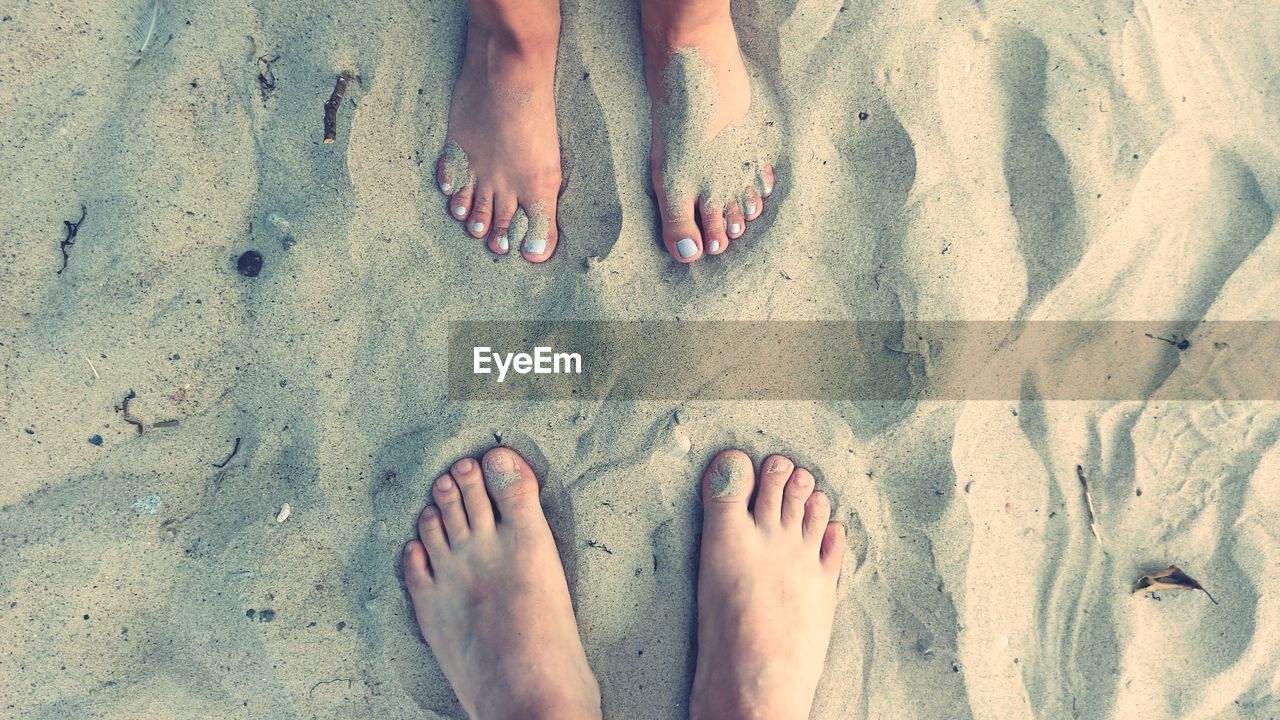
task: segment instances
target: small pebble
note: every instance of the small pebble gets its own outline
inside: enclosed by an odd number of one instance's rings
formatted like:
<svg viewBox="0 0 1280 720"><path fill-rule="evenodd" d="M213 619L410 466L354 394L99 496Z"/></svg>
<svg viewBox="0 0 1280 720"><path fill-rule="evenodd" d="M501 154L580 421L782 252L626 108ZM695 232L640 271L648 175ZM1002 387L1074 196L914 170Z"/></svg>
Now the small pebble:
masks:
<svg viewBox="0 0 1280 720"><path fill-rule="evenodd" d="M262 255L256 251L250 250L240 255L237 261L237 269L239 273L247 277L257 277L261 271L263 263Z"/></svg>
<svg viewBox="0 0 1280 720"><path fill-rule="evenodd" d="M291 507L289 503L284 503L281 507L275 519L278 524L286 521L291 513Z"/></svg>
<svg viewBox="0 0 1280 720"><path fill-rule="evenodd" d="M88 440L89 443L96 446L101 446L103 443L103 438L99 435L96 434L89 437Z"/></svg>

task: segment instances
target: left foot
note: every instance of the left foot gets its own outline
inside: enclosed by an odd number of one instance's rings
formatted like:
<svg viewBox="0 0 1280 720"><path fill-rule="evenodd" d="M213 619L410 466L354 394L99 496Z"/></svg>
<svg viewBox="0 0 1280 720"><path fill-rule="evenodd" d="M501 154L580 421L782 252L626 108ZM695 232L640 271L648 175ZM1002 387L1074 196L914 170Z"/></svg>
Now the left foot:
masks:
<svg viewBox="0 0 1280 720"><path fill-rule="evenodd" d="M652 142L650 163L652 185L658 200L664 245L672 257L683 264L727 251L731 241L743 236L747 223L763 213L764 199L774 191L774 169L763 161L757 149L763 124L750 122L751 86L729 10L729 0L647 0L641 3L646 82L651 101Z"/></svg>

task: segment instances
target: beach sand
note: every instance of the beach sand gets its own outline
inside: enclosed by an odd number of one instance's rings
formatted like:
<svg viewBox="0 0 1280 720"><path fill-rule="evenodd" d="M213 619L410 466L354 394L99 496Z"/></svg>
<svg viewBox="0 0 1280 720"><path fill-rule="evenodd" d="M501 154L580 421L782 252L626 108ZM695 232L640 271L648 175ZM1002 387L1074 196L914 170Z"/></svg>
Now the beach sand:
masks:
<svg viewBox="0 0 1280 720"><path fill-rule="evenodd" d="M1280 405L1260 402L875 402L739 403L449 402L444 371L448 322L461 319L1058 319L1151 321L1156 334L1180 320L1280 320L1280 74L1280 6L1258 0L1218 11L1183 3L942 3L738 2L734 12L756 88L780 108L778 188L760 220L724 255L681 267L665 255L647 182L648 116L634 3L566 1L557 88L566 180L557 253L545 266L492 256L448 217L432 178L466 26L460 2L165 4L154 45L133 68L129 33L145 7L88 0L71 4L17 2L0 23L0 478L0 716L19 718L460 718L461 710L415 627L397 562L433 478L455 458L503 442L525 453L539 473L608 718L683 718L692 674L699 472L721 448L787 453L813 470L849 528L850 548L815 718L1263 718L1280 713L1280 608L1270 585L1280 573ZM1134 579L1174 563L1205 585L1218 604L1198 592L1130 593ZM355 73L333 145L322 144L322 107L340 71ZM235 259L250 249L264 257L258 277L239 275ZM65 268L59 245L85 207ZM1152 369L1152 387L1193 368Z"/></svg>

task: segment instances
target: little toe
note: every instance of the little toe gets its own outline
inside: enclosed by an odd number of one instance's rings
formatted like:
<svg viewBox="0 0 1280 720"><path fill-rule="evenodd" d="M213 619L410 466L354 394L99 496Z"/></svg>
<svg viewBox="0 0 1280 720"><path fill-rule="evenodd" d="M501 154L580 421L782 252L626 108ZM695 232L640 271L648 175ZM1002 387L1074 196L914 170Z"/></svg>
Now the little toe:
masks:
<svg viewBox="0 0 1280 720"><path fill-rule="evenodd" d="M779 524L782 512L784 488L795 466L790 459L780 455L772 455L764 461L757 486L753 511L757 524L763 526L775 526Z"/></svg>
<svg viewBox="0 0 1280 720"><path fill-rule="evenodd" d="M800 530L801 522L806 513L807 503L810 499L815 486L815 480L811 473L803 468L796 468L787 482L783 492L782 519L784 527Z"/></svg>
<svg viewBox="0 0 1280 720"><path fill-rule="evenodd" d="M451 545L455 544L469 535L470 531L466 511L463 505L462 497L457 484L451 476L446 473L436 480L432 489L432 493L436 506L440 511L445 528L447 538Z"/></svg>
<svg viewBox="0 0 1280 720"><path fill-rule="evenodd" d="M449 173L446 156L443 154L437 159L436 170L436 178L439 190L447 197L453 194L461 183L462 178L454 178Z"/></svg>
<svg viewBox="0 0 1280 720"><path fill-rule="evenodd" d="M830 500L824 492L813 492L803 504L803 512L802 533L805 540L811 543L817 543L823 536L829 522L831 510Z"/></svg>
<svg viewBox="0 0 1280 720"><path fill-rule="evenodd" d="M479 465L473 458L462 458L452 465L450 473L460 489L470 528L473 534L480 534L491 532L495 525L494 513Z"/></svg>
<svg viewBox="0 0 1280 720"><path fill-rule="evenodd" d="M430 556L443 557L449 550L440 512L435 506L429 505L420 514L418 520L418 530L419 538Z"/></svg>
<svg viewBox="0 0 1280 720"><path fill-rule="evenodd" d="M842 564L844 555L847 549L847 543L846 530L840 522L829 522L823 532L820 553L820 561L825 568L834 575L838 575Z"/></svg>
<svg viewBox="0 0 1280 720"><path fill-rule="evenodd" d="M471 209L466 221L467 230L474 238L484 238L490 229L493 210L494 193L490 186L482 184L476 190L471 203Z"/></svg>
<svg viewBox="0 0 1280 720"><path fill-rule="evenodd" d="M711 203L704 202L700 203L703 240L707 254L712 255L723 253L728 248L729 240L725 230L724 208Z"/></svg>
<svg viewBox="0 0 1280 720"><path fill-rule="evenodd" d="M745 231L745 219L738 201L735 200L730 202L727 210L726 217L727 224L726 231L727 236L731 239L736 239L742 236Z"/></svg>
<svg viewBox="0 0 1280 720"><path fill-rule="evenodd" d="M470 212L473 193L473 188L469 186L458 189L449 199L449 211L452 218L461 221L465 220Z"/></svg>
<svg viewBox="0 0 1280 720"><path fill-rule="evenodd" d="M556 219L557 205L555 197L551 197L523 206L528 217L528 226L523 239L521 254L530 263L545 263L553 254L558 242L558 231Z"/></svg>
<svg viewBox="0 0 1280 720"><path fill-rule="evenodd" d="M763 189L762 198L768 198L773 194L777 180L774 167L770 164L765 164L762 175L763 185Z"/></svg>
<svg viewBox="0 0 1280 720"><path fill-rule="evenodd" d="M429 562L426 551L421 541L415 539L410 541L405 545L402 558L403 573L407 587L411 593L418 593L423 591L431 586L432 580Z"/></svg>
<svg viewBox="0 0 1280 720"><path fill-rule="evenodd" d="M739 450L727 450L718 454L708 466L703 476L702 489L705 516L729 517L738 516L748 518L747 507L755 485L755 479L752 461L746 454Z"/></svg>
<svg viewBox="0 0 1280 720"><path fill-rule="evenodd" d="M539 488L536 476L524 458L512 449L505 447L496 447L485 454L483 461L485 481L502 521L519 523L523 520L539 516L541 512L538 495Z"/></svg>

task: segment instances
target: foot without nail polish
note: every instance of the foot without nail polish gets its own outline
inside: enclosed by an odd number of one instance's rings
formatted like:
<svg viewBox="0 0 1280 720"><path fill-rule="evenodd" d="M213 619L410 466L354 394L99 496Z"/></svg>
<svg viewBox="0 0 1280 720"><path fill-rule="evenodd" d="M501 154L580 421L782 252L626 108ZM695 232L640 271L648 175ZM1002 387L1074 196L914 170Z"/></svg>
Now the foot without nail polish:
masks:
<svg viewBox="0 0 1280 720"><path fill-rule="evenodd" d="M685 238L677 241L677 250L681 258L687 259L693 257L697 252L697 247L695 242L689 238Z"/></svg>

